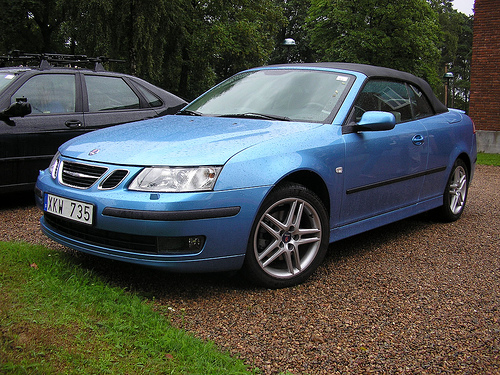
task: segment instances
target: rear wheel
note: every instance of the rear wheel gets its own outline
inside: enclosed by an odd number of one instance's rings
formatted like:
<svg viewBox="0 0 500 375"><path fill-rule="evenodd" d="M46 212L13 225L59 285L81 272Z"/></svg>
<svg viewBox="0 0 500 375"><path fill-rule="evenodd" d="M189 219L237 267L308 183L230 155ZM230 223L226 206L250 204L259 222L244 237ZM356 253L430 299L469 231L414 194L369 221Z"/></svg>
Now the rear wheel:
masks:
<svg viewBox="0 0 500 375"><path fill-rule="evenodd" d="M245 260L244 271L251 281L269 288L279 288L292 286L302 282L310 276L323 260L328 247L328 219L325 207L319 198L310 190L299 184L286 184L279 187L266 198L259 211L250 236Z"/></svg>
<svg viewBox="0 0 500 375"><path fill-rule="evenodd" d="M468 170L466 164L461 159L457 159L454 164L445 189L443 197L443 206L439 208L439 214L444 221L455 221L460 218L464 210L467 196L469 183L468 176Z"/></svg>

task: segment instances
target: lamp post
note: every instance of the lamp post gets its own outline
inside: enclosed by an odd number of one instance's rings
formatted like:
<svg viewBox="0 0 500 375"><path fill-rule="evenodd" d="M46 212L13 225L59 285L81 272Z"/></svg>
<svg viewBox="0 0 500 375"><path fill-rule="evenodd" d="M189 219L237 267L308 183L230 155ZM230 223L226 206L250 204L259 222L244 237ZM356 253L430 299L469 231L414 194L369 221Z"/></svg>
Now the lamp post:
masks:
<svg viewBox="0 0 500 375"><path fill-rule="evenodd" d="M445 81L445 106L448 107L448 92L450 84L450 81L454 78L454 74L452 72L448 72L448 67L452 65L450 64L445 64L445 72L443 78Z"/></svg>
<svg viewBox="0 0 500 375"><path fill-rule="evenodd" d="M286 47L287 51L287 63L290 63L290 51L291 47L296 46L296 43L294 39L291 38L287 38L283 41L282 45Z"/></svg>

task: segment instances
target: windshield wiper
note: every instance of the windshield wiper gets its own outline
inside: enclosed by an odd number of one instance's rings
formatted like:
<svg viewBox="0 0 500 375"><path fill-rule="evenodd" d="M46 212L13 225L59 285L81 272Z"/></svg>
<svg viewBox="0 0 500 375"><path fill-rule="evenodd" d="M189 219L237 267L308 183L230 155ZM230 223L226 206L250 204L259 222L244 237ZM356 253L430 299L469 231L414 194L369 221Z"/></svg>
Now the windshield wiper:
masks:
<svg viewBox="0 0 500 375"><path fill-rule="evenodd" d="M255 113L249 112L250 113L232 114L227 114L217 116L219 117L242 118L266 119L270 120L291 121L291 119L285 116L274 115L266 114Z"/></svg>
<svg viewBox="0 0 500 375"><path fill-rule="evenodd" d="M203 114L199 112L187 109L184 109L177 112L176 115L181 115L198 116L202 116Z"/></svg>

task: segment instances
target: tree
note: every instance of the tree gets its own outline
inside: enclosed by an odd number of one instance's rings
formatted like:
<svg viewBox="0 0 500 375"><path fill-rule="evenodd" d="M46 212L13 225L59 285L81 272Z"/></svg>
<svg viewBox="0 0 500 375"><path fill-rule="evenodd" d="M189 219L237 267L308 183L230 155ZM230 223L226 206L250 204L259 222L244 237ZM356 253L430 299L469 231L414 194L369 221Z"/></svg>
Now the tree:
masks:
<svg viewBox="0 0 500 375"><path fill-rule="evenodd" d="M113 69L137 75L186 98L193 98L214 84L243 69L266 63L273 49L275 35L283 22L281 9L271 0L78 0L1 0L3 12L0 24L4 30L13 30L0 36L0 48L6 53L12 49L20 49L29 52L51 52L81 54L125 59L127 64L122 66L112 65Z"/></svg>
<svg viewBox="0 0 500 375"><path fill-rule="evenodd" d="M455 75L455 81L453 87L454 92L452 102L453 106L456 108L462 109L468 112L469 108L470 90L470 75L472 56L473 26L473 18L461 13L460 14L462 19L459 37L459 42L456 55L452 63L452 71Z"/></svg>
<svg viewBox="0 0 500 375"><path fill-rule="evenodd" d="M192 99L216 83L243 69L268 63L283 63L289 59L294 62L337 61L366 63L409 71L430 81L434 88L443 94L442 74L445 61L452 64L452 71L456 74L454 102L465 109L468 98L468 83L472 37L472 20L453 10L451 0L181 0L0 0L3 11L0 17L0 55L16 49L32 52L53 52L104 56L126 60L126 65L109 64L108 69L134 74L188 99ZM282 45L284 38L294 38L297 44L288 51Z"/></svg>
<svg viewBox="0 0 500 375"><path fill-rule="evenodd" d="M75 0L63 0L67 4L72 3L71 11L66 18L62 28L65 34L71 53L84 54L91 56L105 56L127 60L125 68L118 66L113 67L132 74L138 75L156 84L165 84L164 63L172 57L171 51L176 51L178 45L180 25L176 18L182 19L183 7L180 0L113 0L94 0L82 2Z"/></svg>
<svg viewBox="0 0 500 375"><path fill-rule="evenodd" d="M306 19L308 15L308 11L311 5L310 0L275 0L276 5L280 7L284 16L284 21L275 38L274 48L269 61L271 64L276 63L284 63L288 61L297 62L314 62L316 58L315 51L311 48L310 41L310 35L305 27ZM287 48L282 45L286 38L292 38L296 42L296 46Z"/></svg>
<svg viewBox="0 0 500 375"><path fill-rule="evenodd" d="M311 6L307 22L307 26L311 34L312 45L324 59L337 61L365 63L408 71L426 79L434 84L438 83L439 79L435 68L440 56L437 45L439 40L439 27L436 14L425 0L360 0L354 2L350 0L311 0Z"/></svg>
<svg viewBox="0 0 500 375"><path fill-rule="evenodd" d="M451 82L449 105L453 107L468 111L468 106L470 90L470 70L472 55L472 46L473 18L457 11L452 8L452 2L445 0L434 0L430 3L432 7L438 15L440 30L440 35L438 47L442 54L436 69L441 78L444 74L446 65L448 70L454 74L454 78ZM444 83L436 88L437 95L444 99Z"/></svg>
<svg viewBox="0 0 500 375"><path fill-rule="evenodd" d="M55 52L62 41L60 33L60 27L66 16L67 8L64 3L56 0L0 0L0 6L2 10L2 14L0 18L0 26L2 30L2 34L0 37L0 47L6 51L16 49L26 49L32 52Z"/></svg>
<svg viewBox="0 0 500 375"><path fill-rule="evenodd" d="M242 70L266 63L273 49L273 41L278 29L283 22L281 10L272 0L199 0L192 2L193 26L186 22L186 38L185 50L183 51L184 61L189 61L191 66L190 79L184 81L190 92L201 93L208 87Z"/></svg>

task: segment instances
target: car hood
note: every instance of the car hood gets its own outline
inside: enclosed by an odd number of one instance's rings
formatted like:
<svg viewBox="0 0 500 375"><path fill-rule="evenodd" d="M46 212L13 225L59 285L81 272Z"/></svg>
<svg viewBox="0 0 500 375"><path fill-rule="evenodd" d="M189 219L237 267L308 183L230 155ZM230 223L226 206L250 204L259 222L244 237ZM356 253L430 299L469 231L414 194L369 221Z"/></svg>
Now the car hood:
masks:
<svg viewBox="0 0 500 375"><path fill-rule="evenodd" d="M223 165L234 155L252 146L273 138L280 138L285 139L293 134L311 129L322 125L317 123L287 122L250 119L201 117L185 116L167 116L159 118L116 126L92 132L73 139L64 144L60 149L61 154L68 157L97 162L125 165L151 166L156 165L186 166L205 165Z"/></svg>

